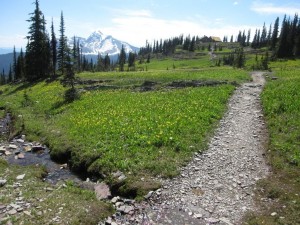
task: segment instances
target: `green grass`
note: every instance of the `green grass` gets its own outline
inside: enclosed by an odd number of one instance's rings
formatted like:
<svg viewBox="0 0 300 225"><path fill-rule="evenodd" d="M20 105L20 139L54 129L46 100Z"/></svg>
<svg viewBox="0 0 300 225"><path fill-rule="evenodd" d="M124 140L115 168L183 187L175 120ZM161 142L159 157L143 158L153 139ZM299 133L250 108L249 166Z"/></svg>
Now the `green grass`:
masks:
<svg viewBox="0 0 300 225"><path fill-rule="evenodd" d="M22 197L24 203L30 203L29 208L24 208L30 215L25 214L22 212L9 217L0 222L2 225L9 221L13 224L22 224L26 225L41 224L55 224L52 219L58 216L60 217L60 224L96 224L101 220L110 215L113 211L112 207L105 203L96 199L95 193L91 191L81 189L75 186L69 181L65 187L61 182L54 186L41 180L45 173L42 167L33 165L28 167L14 166L9 166L4 160L0 158L0 177L3 179L7 179L7 184L0 188L0 203L5 206L16 203L17 198ZM21 174L25 174L24 180L18 181L17 182L16 177ZM15 188L14 185L18 182L21 186Z"/></svg>
<svg viewBox="0 0 300 225"><path fill-rule="evenodd" d="M50 146L52 157L59 159L71 157L71 164L74 170L87 170L92 173L99 174L109 174L113 171L120 170L126 172L155 175L172 176L177 175L177 168L188 161L193 152L203 150L207 138L216 123L222 117L228 99L235 87L229 84L212 87L177 89L164 88L150 92L143 92L133 91L129 86L142 84L146 80L152 80L164 84L176 80L194 80L192 79L231 81L241 82L249 78L246 72L226 68L225 70L181 71L118 73L84 73L79 76L86 79L100 79L111 80L113 84L123 88L116 90L105 90L89 91L82 93L81 99L70 104L63 104L63 98L64 88L57 82L47 83L43 82L27 86L5 86L1 88L5 91L1 96L0 105L4 106L16 115L16 127L24 127L28 137L32 139L38 138Z"/></svg>
<svg viewBox="0 0 300 225"><path fill-rule="evenodd" d="M6 113L5 114L5 110L0 110L0 118L4 118Z"/></svg>
<svg viewBox="0 0 300 225"><path fill-rule="evenodd" d="M280 62L272 62L271 65L275 71L274 76L278 77L277 81L269 79L267 84L263 92L262 97L263 107L269 133L268 157L273 170L273 172L270 177L260 182L257 189L257 195L258 203L261 208L261 212L249 216L246 224L300 224L300 218L299 214L300 208L300 150L300 91L300 79L299 60L289 60ZM275 217L270 215L274 212L278 213ZM259 199L269 199L268 203Z"/></svg>
<svg viewBox="0 0 300 225"><path fill-rule="evenodd" d="M97 73L85 72L77 75L78 77L84 80L94 79L97 80L105 81L105 85L129 88L127 87L133 87L137 85L142 85L145 80L152 81L165 85L173 81L180 80L210 80L234 82L240 83L251 78L246 76L246 72L241 70L236 70L229 67L215 67L213 68L204 68L197 70L190 69L184 70L175 70L163 71L157 70L146 72L126 72L122 73L114 72L116 73L109 72ZM183 62L187 63L186 61Z"/></svg>
<svg viewBox="0 0 300 225"><path fill-rule="evenodd" d="M277 71L275 75L280 79L268 82L265 90L262 96L266 118L267 118L270 135L271 148L276 151L281 155L285 162L299 166L300 164L300 124L300 94L299 90L300 86L300 70L293 70Z"/></svg>

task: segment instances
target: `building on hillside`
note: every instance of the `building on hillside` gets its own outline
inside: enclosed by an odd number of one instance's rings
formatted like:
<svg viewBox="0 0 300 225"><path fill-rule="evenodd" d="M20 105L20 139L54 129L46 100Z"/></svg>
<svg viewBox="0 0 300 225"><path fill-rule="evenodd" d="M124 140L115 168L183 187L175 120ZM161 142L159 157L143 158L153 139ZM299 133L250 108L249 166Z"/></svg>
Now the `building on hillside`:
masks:
<svg viewBox="0 0 300 225"><path fill-rule="evenodd" d="M221 37L217 37L211 36L209 37L205 36L201 38L200 41L204 43L211 42L221 42L223 41L219 38Z"/></svg>
<svg viewBox="0 0 300 225"><path fill-rule="evenodd" d="M212 42L222 42L221 38L220 37L216 37L212 36L210 37L212 40Z"/></svg>

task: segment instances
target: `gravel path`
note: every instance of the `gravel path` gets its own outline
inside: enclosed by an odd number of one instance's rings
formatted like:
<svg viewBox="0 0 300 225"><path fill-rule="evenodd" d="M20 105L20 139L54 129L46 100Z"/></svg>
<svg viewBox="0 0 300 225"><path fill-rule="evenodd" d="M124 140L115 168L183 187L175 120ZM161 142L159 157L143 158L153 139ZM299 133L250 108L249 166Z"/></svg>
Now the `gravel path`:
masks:
<svg viewBox="0 0 300 225"><path fill-rule="evenodd" d="M255 187L255 183L260 179L267 176L269 172L269 168L264 157L264 147L267 135L260 103L260 96L265 80L261 71L252 73L253 82L244 84L237 88L229 103L228 111L225 115L209 144L208 149L203 153L195 154L194 158L186 167L182 168L180 176L171 180L162 180L163 188L155 192L149 194L147 203L142 206L138 206L140 214L131 216L130 221L126 219L128 224L133 224L133 221L138 224L165 224L180 225L187 224L191 225L196 224L239 224L245 213L250 210L255 210L255 205L253 199L253 191ZM117 216L114 221L118 224L124 224L124 216L120 221Z"/></svg>

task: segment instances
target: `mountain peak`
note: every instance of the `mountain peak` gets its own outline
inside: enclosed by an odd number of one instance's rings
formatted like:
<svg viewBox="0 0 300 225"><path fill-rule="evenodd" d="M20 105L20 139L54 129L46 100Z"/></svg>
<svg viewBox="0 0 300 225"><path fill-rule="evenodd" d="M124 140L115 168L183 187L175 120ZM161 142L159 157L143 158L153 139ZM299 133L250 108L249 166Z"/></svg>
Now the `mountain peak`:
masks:
<svg viewBox="0 0 300 225"><path fill-rule="evenodd" d="M133 52L137 52L138 48L131 45L123 41L118 40L114 38L110 35L106 35L104 34L99 30L97 30L92 33L87 39L85 38L78 37L77 40L79 40L80 44L82 47L83 54L92 55L97 55L99 54L104 55L108 54L109 55L115 55L120 53L122 46L123 45L125 49L126 53ZM72 43L72 40L70 40L70 43Z"/></svg>

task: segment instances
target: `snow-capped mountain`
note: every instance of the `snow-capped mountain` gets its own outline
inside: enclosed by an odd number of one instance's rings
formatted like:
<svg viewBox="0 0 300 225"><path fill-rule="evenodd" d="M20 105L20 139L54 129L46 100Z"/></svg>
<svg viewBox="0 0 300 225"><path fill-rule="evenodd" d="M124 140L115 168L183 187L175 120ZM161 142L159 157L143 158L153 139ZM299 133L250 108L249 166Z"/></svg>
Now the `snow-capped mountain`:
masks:
<svg viewBox="0 0 300 225"><path fill-rule="evenodd" d="M106 35L104 34L100 31L94 31L88 38L76 37L76 40L79 40L80 45L82 49L82 53L86 55L99 55L97 54L105 55L107 54L111 56L111 55L115 55L120 53L123 44L125 50L127 54L130 52L138 52L139 48L133 46L125 42L118 40L114 38L110 35ZM70 45L73 45L73 39L69 40Z"/></svg>

